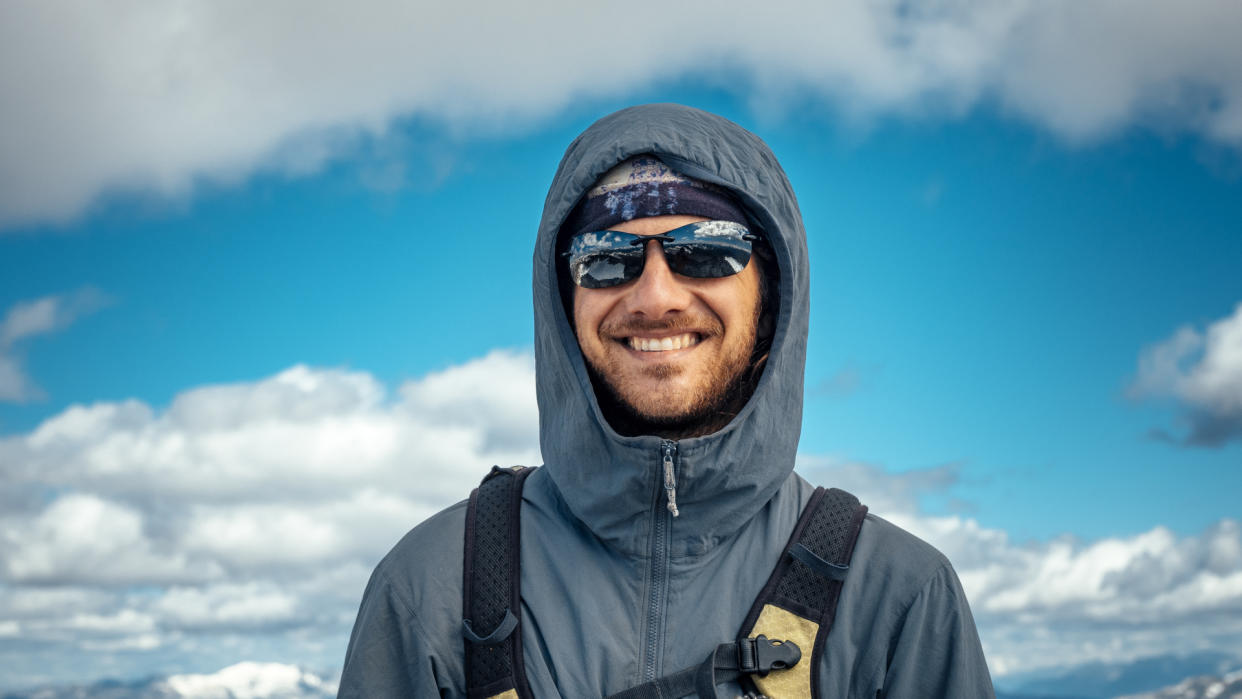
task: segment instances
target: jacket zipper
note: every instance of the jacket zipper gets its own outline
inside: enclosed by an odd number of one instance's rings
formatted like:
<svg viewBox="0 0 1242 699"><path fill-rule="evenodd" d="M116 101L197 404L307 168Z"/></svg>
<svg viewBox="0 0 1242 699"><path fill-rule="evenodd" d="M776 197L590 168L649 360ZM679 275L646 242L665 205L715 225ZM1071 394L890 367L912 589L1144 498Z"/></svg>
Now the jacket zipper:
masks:
<svg viewBox="0 0 1242 699"><path fill-rule="evenodd" d="M677 443L666 440L662 445L662 460L667 509L675 519L679 514L676 500L676 477L674 467L674 462L677 452Z"/></svg>
<svg viewBox="0 0 1242 699"><path fill-rule="evenodd" d="M664 509L658 506L658 493L654 521L651 563L651 580L647 614L647 635L643 668L643 681L656 680L661 653L662 622L668 583L668 566L671 519L679 515L676 503L676 482L677 442L664 440L661 445L662 483L666 502Z"/></svg>

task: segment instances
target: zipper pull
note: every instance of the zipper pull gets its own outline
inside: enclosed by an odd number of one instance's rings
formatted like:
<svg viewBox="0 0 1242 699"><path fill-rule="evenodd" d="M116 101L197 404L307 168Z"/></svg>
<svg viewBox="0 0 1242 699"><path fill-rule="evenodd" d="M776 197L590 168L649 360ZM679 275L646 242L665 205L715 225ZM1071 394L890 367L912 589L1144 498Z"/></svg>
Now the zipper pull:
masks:
<svg viewBox="0 0 1242 699"><path fill-rule="evenodd" d="M674 471L674 458L676 451L676 443L671 441L665 441L662 446L664 478L664 486L667 502L667 508L674 518L680 516L676 501L676 479Z"/></svg>

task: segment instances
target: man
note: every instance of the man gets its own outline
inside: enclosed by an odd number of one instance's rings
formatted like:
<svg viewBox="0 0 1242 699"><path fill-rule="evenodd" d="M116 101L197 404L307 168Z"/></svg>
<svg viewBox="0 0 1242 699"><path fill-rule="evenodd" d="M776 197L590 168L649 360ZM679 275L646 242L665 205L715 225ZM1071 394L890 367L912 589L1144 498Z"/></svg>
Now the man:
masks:
<svg viewBox="0 0 1242 699"><path fill-rule="evenodd" d="M702 663L719 644L734 639L783 552L814 488L792 472L800 429L808 312L808 269L804 229L793 192L775 157L757 137L723 118L676 104L628 108L598 121L569 145L547 197L533 257L537 386L543 466L526 479L520 508L520 662L532 697L604 697ZM815 655L807 648L798 664L817 697L991 698L991 684L965 597L947 560L928 545L869 513L862 522L826 638ZM342 697L466 697L462 602L464 505L458 504L414 528L378 566L366 590L348 651L340 691ZM721 696L738 696L746 689L734 681Z"/></svg>

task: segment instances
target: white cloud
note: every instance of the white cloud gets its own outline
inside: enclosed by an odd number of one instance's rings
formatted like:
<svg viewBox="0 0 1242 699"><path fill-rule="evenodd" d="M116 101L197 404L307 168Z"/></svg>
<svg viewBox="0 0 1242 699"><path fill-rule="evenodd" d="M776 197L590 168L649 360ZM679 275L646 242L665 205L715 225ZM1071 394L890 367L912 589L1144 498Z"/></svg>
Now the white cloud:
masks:
<svg viewBox="0 0 1242 699"><path fill-rule="evenodd" d="M494 352L487 357L401 387L397 402L387 402L384 389L367 373L297 366L258 382L192 389L176 397L167 411L159 415L138 401L72 407L44 422L27 436L0 441L0 460L16 464L22 479L61 488L82 488L135 502L156 496L165 503L328 501L346 499L362 485L398 494L424 511L469 491L465 486L481 476L477 465L538 461L531 358L507 352ZM460 373L466 387L455 395L436 388L439 382L453 382ZM524 381L530 390L523 394L518 386Z"/></svg>
<svg viewBox="0 0 1242 699"><path fill-rule="evenodd" d="M922 3L846 1L831 3L784 0L762 4L655 3L589 4L557 2L517 5L499 2L431 6L390 1L354 6L290 2L185 4L130 0L103 6L20 0L4 4L0 35L0 227L75 218L103 191L128 188L174 196L186 193L199 178L233 182L258 170L303 174L385 132L400 117L421 116L460 132L508 128L545 116L584 96L617 95L690 73L721 83L723 70L738 70L748 78L729 82L752 96L757 111L777 110L809 95L827 97L854 114L927 111L952 116L989 101L1072 139L1098 138L1134 122L1154 122L1232 144L1242 143L1242 50L1234 37L1242 7L1230 0L1200 0L1178 4L1020 0L1000 4L946 0ZM599 27L626 27L642 16L660 17L636 30L601 42Z"/></svg>
<svg viewBox="0 0 1242 699"><path fill-rule="evenodd" d="M95 311L109 303L110 299L96 289L86 287L71 293L48 296L15 304L6 312L4 320L0 322L0 351L7 350L16 342L30 337L49 333L63 329L82 316Z"/></svg>
<svg viewBox="0 0 1242 699"><path fill-rule="evenodd" d="M149 632L155 628L155 621L151 616L129 609L123 609L111 614L78 614L68 617L63 626L72 630L90 633L95 632L103 632L128 634Z"/></svg>
<svg viewBox="0 0 1242 699"><path fill-rule="evenodd" d="M259 382L192 389L177 396L162 414L137 401L70 407L27 434L0 440L0 462L13 465L0 474L7 489L58 494L43 506L33 503L0 519L7 579L21 581L119 583L208 581L223 574L299 572L344 559L375 561L406 529L441 507L465 496L492 463L538 463L532 358L528 355L498 351L478 360L406 384L395 401L387 401L384 389L367 373L297 366Z"/></svg>
<svg viewBox="0 0 1242 699"><path fill-rule="evenodd" d="M20 402L40 397L43 393L24 372L20 359L15 353L17 344L30 338L64 329L82 316L91 313L108 304L111 300L96 289L87 287L71 293L48 296L28 301L18 302L9 308L0 324L0 401Z"/></svg>
<svg viewBox="0 0 1242 699"><path fill-rule="evenodd" d="M488 426L486 447L499 449L519 447L530 444L531 435L538 431L537 412L532 406L531 398L535 393L535 382L529 358L515 354L492 354L489 360L430 374L424 378L406 383L401 389L402 401L412 415L440 426L482 423Z"/></svg>
<svg viewBox="0 0 1242 699"><path fill-rule="evenodd" d="M179 551L161 551L144 530L144 516L135 509L86 494L71 494L56 499L32 521L20 516L0 518L0 549L6 553L3 568L5 578L19 582L91 583L104 585L206 579L218 576L221 572L207 562L193 564Z"/></svg>
<svg viewBox="0 0 1242 699"><path fill-rule="evenodd" d="M1130 393L1134 398L1171 397L1180 402L1184 409L1183 419L1189 428L1186 435L1176 440L1194 446L1219 446L1229 441L1242 439L1242 303L1238 303L1232 315L1211 323L1204 332L1188 326L1180 329L1170 338L1144 350L1140 356L1137 376L1131 386Z"/></svg>
<svg viewBox="0 0 1242 699"><path fill-rule="evenodd" d="M798 468L816 482L835 485L854 492L875 513L929 541L953 561L980 627L990 667L997 674L1072 666L1087 661L1113 662L1207 647L1233 654L1242 642L1242 524L1225 518L1198 535L1179 536L1160 526L1136 535L1085 542L1067 536L1048 542L1013 543L1004 531L986 528L967 516L931 516L919 510L919 495L950 488L957 479L954 465L901 473L888 473L874 466L804 456Z"/></svg>
<svg viewBox="0 0 1242 699"><path fill-rule="evenodd" d="M161 411L136 401L70 407L28 433L0 439L0 489L30 494L0 514L0 635L33 648L53 648L76 665L108 671L120 651L211 657L215 667L256 654L300 662L311 652L337 666L366 578L379 558L414 524L467 494L492 464L539 463L532 357L499 350L479 359L408 382L390 396L369 373L298 366L259 381L190 389ZM803 455L798 469L814 481L853 490L878 514L932 542L954 561L980 623L994 671L1004 673L1093 659L1116 660L1211 642L1227 647L1242 640L1242 526L1226 519L1198 535L1183 536L1159 527L1135 536L1090 541L1012 542L1006 534L963 516L930 516L919 507L924 494L952 489L959 475L955 464L900 473L842 460ZM1128 641L1122 649L1109 644L1119 634Z"/></svg>
<svg viewBox="0 0 1242 699"><path fill-rule="evenodd" d="M0 401L23 401L31 397L40 395L39 389L29 380L17 359L0 354Z"/></svg>
<svg viewBox="0 0 1242 699"><path fill-rule="evenodd" d="M151 607L166 627L200 629L216 627L231 628L260 628L294 621L298 612L298 601L294 595L269 583L215 585L203 588L174 587L166 591Z"/></svg>
<svg viewBox="0 0 1242 699"><path fill-rule="evenodd" d="M160 411L137 400L69 407L29 432L0 439L0 486L13 506L0 511L0 631L31 649L59 647L58 657L76 659L60 671L110 673L118 653L150 652L236 660L246 653L282 653L294 646L339 662L361 592L375 563L407 530L437 510L466 496L494 463L538 463L532 357L525 353L501 351L406 383L391 396L369 373L296 366L260 381L187 389Z"/></svg>

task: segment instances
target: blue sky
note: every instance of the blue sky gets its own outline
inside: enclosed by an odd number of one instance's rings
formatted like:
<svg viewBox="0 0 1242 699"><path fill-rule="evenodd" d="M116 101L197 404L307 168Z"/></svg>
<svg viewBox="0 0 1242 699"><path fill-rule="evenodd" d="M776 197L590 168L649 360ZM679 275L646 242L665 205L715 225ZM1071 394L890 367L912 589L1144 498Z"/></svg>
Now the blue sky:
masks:
<svg viewBox="0 0 1242 699"><path fill-rule="evenodd" d="M755 131L771 145L792 180L807 224L813 272L802 473L869 494L873 509L946 549L964 577L996 675L1040 668L1028 659L1047 649L1028 623L1067 639L1049 665L1177 651L1189 637L1200 647L1237 648L1242 640L1242 506L1242 127L1232 131L1242 77L1164 46L1167 71L1150 77L1134 41L1063 41L1082 64L1038 75L1041 42L997 39L986 16L950 20L990 70L966 70L937 51L877 57L866 47L783 54L766 35L722 67L673 54L634 61L603 86L570 69L560 83L537 74L564 57L523 43L491 48L535 73L456 55L457 93L412 62L407 75L387 69L362 86L294 66L305 47L244 42L235 71L270 64L276 79L321 81L319 89L271 94L238 78L225 90L188 68L148 94L125 97L131 61L77 75L84 97L7 82L0 131L36 130L4 142L0 230L0 473L6 484L0 616L0 672L14 683L216 668L249 657L330 667L340 655L366 571L405 528L461 496L492 461L537 461L532 425L530 257L543 196L564 146L592 120L626 104L673 100L715 111ZM1211 46L1228 9L1199 9L1182 16L1136 18L1135 35L1186 22ZM1157 588L1124 582L1161 552L1178 554ZM351 46L391 40L378 19L340 30ZM9 18L43 30L67 19L22 6ZM1010 27L1029 41L1050 19L1029 8ZM340 578L287 583L304 566L340 566ZM134 33L169 11L136 6L122 27ZM1117 615L1129 605L1153 610L1148 627L1126 627ZM311 526L306 556L272 551ZM179 17L199 41L215 46L205 17ZM1186 609L1161 611L1160 595L1197 598ZM119 127L113 120L153 105L148 122ZM929 41L939 24L914 20L906 30ZM99 539L79 540L59 522L94 527ZM787 71L797 58L823 62L823 73ZM78 111L41 121L31 115L68 104ZM32 657L55 668L51 677L23 669ZM132 556L133 575L109 569L116 556ZM357 99L345 105L317 96L335 89ZM23 45L3 50L39 61L38 49ZM217 107L226 128L207 121L202 105ZM426 447L426 436L443 434L445 454ZM268 102L305 111L273 118ZM226 547L194 535L223 529ZM319 451L281 439L324 440ZM325 531L297 513L322 513ZM327 598L330 614L307 611Z"/></svg>
<svg viewBox="0 0 1242 699"><path fill-rule="evenodd" d="M231 187L208 187L182 202L149 202L134 194L100 202L97 213L69 226L21 227L5 236L3 305L90 287L108 299L98 310L62 332L30 342L25 369L47 396L0 407L6 433L21 432L72 403L138 398L159 406L190 385L256 379L295 363L364 369L391 383L483 355L493 348L530 348L529 257L543 194L564 146L591 118L631 102L677 100L716 111L759 131L778 152L801 198L813 257L813 314L804 451L838 454L899 470L957 463L976 517L1022 536L1047 537L1066 531L1089 537L1138 533L1157 521L1185 534L1195 531L1231 510L1242 454L1236 444L1190 450L1150 439L1152 427L1176 429L1160 406L1125 399L1142 351L1180 328L1229 316L1242 297L1242 185L1237 174L1204 162L1237 154L1187 137L1171 141L1143 133L1078 147L980 110L962 122L886 120L864 131L840 127L822 104L772 121L758 121L734 95L687 86L582 104L541 129L525 129L511 137L455 138L432 126L399 125L409 141L434 141L453 163L440 175L409 153L409 184L396 191L375 190L363 181L367 157L345 158L311 177L258 176ZM1177 496L1155 520L1145 506L1099 505L1102 491L1124 479L1140 501Z"/></svg>

